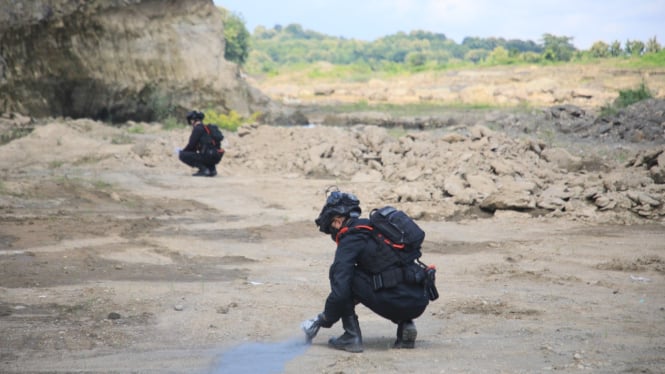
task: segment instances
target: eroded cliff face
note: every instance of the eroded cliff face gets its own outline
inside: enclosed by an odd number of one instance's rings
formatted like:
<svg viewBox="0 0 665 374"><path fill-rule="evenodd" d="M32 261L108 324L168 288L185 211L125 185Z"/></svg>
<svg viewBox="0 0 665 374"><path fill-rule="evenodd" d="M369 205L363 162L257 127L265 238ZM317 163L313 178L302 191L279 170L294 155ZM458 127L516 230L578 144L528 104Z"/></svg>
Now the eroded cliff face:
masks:
<svg viewBox="0 0 665 374"><path fill-rule="evenodd" d="M232 109L244 115L269 111L271 104L268 98L243 80L236 65L224 59L223 23L219 12L210 0L44 0L22 1L0 0L0 111L15 111L37 117L50 116L86 117L110 121L141 120L150 121L170 110L212 107L224 113Z"/></svg>

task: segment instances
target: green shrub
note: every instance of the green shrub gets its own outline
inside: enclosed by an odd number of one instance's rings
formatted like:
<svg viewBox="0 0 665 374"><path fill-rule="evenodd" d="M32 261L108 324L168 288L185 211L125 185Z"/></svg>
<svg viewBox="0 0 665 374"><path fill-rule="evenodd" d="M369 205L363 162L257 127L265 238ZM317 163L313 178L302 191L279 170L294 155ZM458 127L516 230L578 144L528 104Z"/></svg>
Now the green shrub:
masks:
<svg viewBox="0 0 665 374"><path fill-rule="evenodd" d="M643 81L638 88L634 89L620 90L619 95L611 104L602 106L600 112L601 116L612 116L617 114L619 110L638 102L644 100L652 98L652 94Z"/></svg>
<svg viewBox="0 0 665 374"><path fill-rule="evenodd" d="M114 135L111 139L111 144L119 145L122 144L129 144L133 143L133 140L131 136L127 133L122 132L124 133L116 135Z"/></svg>
<svg viewBox="0 0 665 374"><path fill-rule="evenodd" d="M250 47L250 42L251 34L246 30L245 22L241 15L230 12L224 8L220 8L222 14L224 26L225 50L225 59L242 65L246 62L249 55Z"/></svg>
<svg viewBox="0 0 665 374"><path fill-rule="evenodd" d="M245 123L253 121L257 119L260 115L260 113L256 113L252 115L248 120L244 118L236 112L232 110L227 114L221 114L212 109L208 109L204 111L205 117L205 123L210 124L214 124L218 126L222 129L234 132L241 126Z"/></svg>
<svg viewBox="0 0 665 374"><path fill-rule="evenodd" d="M128 129L128 133L133 134L144 134L145 132L145 131L144 127L140 124L136 124Z"/></svg>
<svg viewBox="0 0 665 374"><path fill-rule="evenodd" d="M171 115L170 115L163 119L162 122L162 128L166 130L172 130L178 128L184 127L186 123L182 122L178 121L178 120L175 116Z"/></svg>
<svg viewBox="0 0 665 374"><path fill-rule="evenodd" d="M652 98L653 96L643 81L637 89L619 90L619 97L614 101L614 105L619 108L623 108L633 104L640 101Z"/></svg>
<svg viewBox="0 0 665 374"><path fill-rule="evenodd" d="M2 145L11 142L11 141L25 136L32 132L34 128L30 127L32 128L16 128L12 129L8 132L0 134L0 145Z"/></svg>

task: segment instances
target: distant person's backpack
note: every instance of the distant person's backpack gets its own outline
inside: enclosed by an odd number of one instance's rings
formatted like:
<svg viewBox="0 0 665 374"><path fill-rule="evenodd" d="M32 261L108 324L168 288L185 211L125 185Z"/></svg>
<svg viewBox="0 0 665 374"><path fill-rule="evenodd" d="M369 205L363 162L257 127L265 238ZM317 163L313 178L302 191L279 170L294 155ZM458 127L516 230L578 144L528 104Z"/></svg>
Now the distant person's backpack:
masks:
<svg viewBox="0 0 665 374"><path fill-rule="evenodd" d="M221 148L221 144L224 138L223 134L217 125L212 124L208 124L203 126L212 139L216 148L218 149Z"/></svg>
<svg viewBox="0 0 665 374"><path fill-rule="evenodd" d="M217 125L211 124L203 124L204 128L207 135L202 141L202 153L212 159L216 162L220 162L225 152L225 149L221 148L221 144L224 138L223 134Z"/></svg>
<svg viewBox="0 0 665 374"><path fill-rule="evenodd" d="M351 227L342 227L336 238L337 243L348 230L369 230L378 243L389 250L383 253L385 258L377 262L372 279L375 290L392 287L399 282L404 281L408 283L423 284L430 300L437 300L438 294L435 284L435 278L436 268L425 264L419 260L422 255L421 249L426 233L419 227L415 221L404 212L391 206L387 206L370 211L369 225L359 225ZM396 265L399 269L398 273L389 269Z"/></svg>

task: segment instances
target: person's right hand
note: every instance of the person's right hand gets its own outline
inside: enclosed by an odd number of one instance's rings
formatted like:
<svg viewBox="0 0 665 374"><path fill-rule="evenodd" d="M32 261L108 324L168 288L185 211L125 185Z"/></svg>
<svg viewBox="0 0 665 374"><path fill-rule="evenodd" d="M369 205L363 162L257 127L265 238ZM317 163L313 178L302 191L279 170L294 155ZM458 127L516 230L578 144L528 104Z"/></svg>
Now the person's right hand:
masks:
<svg viewBox="0 0 665 374"><path fill-rule="evenodd" d="M312 318L302 322L301 327L305 334L306 339L306 343L310 343L317 334L321 326L320 326L318 318Z"/></svg>

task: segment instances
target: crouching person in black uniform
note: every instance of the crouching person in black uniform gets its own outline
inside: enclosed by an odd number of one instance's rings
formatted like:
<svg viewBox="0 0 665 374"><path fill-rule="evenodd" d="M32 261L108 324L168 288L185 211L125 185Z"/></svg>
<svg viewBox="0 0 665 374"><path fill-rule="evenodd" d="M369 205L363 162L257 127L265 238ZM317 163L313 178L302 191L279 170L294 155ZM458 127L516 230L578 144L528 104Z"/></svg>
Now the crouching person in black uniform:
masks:
<svg viewBox="0 0 665 374"><path fill-rule="evenodd" d="M413 321L423 313L429 302L429 298L423 288L422 283L408 282L401 276L395 277L384 285L377 285L375 279L377 272L403 274L407 265L392 264L395 258L388 253L391 249L379 244L369 230L352 230L356 225L369 225L369 220L360 218L361 210L358 199L352 194L335 191L330 194L319 216L315 221L321 232L328 234L337 244L334 261L329 270L329 276L331 291L326 300L324 311L315 318L305 321L302 326L308 341L315 337L320 327L330 328L341 318L344 332L340 337L330 339L328 343L331 347L352 352L363 352L363 347L361 330L355 310L355 304L360 303L379 315L397 324L397 338L394 344L394 348L413 348L417 335L416 327Z"/></svg>
<svg viewBox="0 0 665 374"><path fill-rule="evenodd" d="M210 135L202 121L205 117L204 113L196 111L192 111L187 114L186 118L188 123L192 128L188 143L183 149L179 151L179 159L184 163L199 170L192 176L202 176L213 177L217 175L216 165L221 161L221 157L215 148Z"/></svg>

